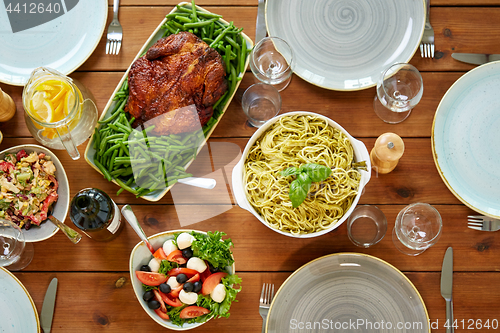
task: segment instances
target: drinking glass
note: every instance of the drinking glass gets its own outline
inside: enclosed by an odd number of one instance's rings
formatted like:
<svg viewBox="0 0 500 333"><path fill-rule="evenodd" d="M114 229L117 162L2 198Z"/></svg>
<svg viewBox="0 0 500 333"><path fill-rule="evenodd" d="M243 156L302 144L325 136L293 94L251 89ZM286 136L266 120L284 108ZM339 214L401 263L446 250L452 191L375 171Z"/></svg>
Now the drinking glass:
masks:
<svg viewBox="0 0 500 333"><path fill-rule="evenodd" d="M384 213L376 206L366 205L362 205L355 208L349 217L347 224L347 228L348 236L352 243L357 246L367 248L376 244L382 240L386 233L387 229L387 220Z"/></svg>
<svg viewBox="0 0 500 333"><path fill-rule="evenodd" d="M250 62L250 68L255 77L262 82L275 86L279 92L287 87L291 80L293 60L293 51L286 41L278 37L267 37L260 40L254 47L251 53Z"/></svg>
<svg viewBox="0 0 500 333"><path fill-rule="evenodd" d="M423 80L418 70L412 65L404 63L393 64L383 72L377 84L377 94L374 100L374 109L377 116L385 122L393 124L399 123L403 121L410 115L411 111L419 102L423 93Z"/></svg>
<svg viewBox="0 0 500 333"><path fill-rule="evenodd" d="M398 250L405 254L413 256L419 255L438 241L441 235L442 229L442 220L438 211L430 205L425 203L415 203L407 206L398 213L392 235L393 242Z"/></svg>
<svg viewBox="0 0 500 333"><path fill-rule="evenodd" d="M0 265L11 271L18 271L28 266L32 259L34 254L33 245L30 243L25 243L24 234L19 226L12 222L4 219L0 219Z"/></svg>
<svg viewBox="0 0 500 333"><path fill-rule="evenodd" d="M282 102L280 94L274 86L262 83L256 83L248 88L244 93L242 99L242 108L247 117L250 124L255 127L260 127L267 121L276 116L280 112Z"/></svg>

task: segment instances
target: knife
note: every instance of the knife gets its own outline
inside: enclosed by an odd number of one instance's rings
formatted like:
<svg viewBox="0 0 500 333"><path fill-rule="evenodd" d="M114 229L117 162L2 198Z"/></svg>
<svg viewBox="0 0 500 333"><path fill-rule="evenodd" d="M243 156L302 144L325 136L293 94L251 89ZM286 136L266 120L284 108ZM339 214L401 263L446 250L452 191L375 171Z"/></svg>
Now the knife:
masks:
<svg viewBox="0 0 500 333"><path fill-rule="evenodd" d="M266 29L265 14L265 0L258 0L258 8L256 24L255 44L257 44L261 39L265 37L267 33Z"/></svg>
<svg viewBox="0 0 500 333"><path fill-rule="evenodd" d="M57 278L53 278L49 285L49 286L46 292L42 307L40 320L42 329L43 329L44 333L49 333L51 329L52 322L54 310L57 288L58 280Z"/></svg>
<svg viewBox="0 0 500 333"><path fill-rule="evenodd" d="M481 65L486 63L489 62L500 60L500 54L490 54L468 53L452 53L452 57L457 60L463 62L477 65Z"/></svg>
<svg viewBox="0 0 500 333"><path fill-rule="evenodd" d="M446 318L447 320L445 325L447 333L454 333L453 322L453 310L452 295L453 273L453 251L452 247L448 247L445 254L442 266L441 277L441 296L445 299L446 303Z"/></svg>

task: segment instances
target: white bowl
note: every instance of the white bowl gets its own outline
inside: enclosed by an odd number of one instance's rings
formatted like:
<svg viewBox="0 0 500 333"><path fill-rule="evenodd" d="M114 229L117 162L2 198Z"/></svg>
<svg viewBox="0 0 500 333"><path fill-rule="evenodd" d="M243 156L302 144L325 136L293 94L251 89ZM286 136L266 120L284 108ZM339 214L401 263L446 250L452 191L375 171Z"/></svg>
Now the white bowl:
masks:
<svg viewBox="0 0 500 333"><path fill-rule="evenodd" d="M298 238L309 238L323 235L333 230L342 224L347 219L354 209L362 194L364 186L367 184L371 176L371 166L370 157L367 149L363 142L355 139L344 129L338 124L329 118L316 113L304 111L296 111L280 115L264 123L252 136L249 140L243 152L241 159L234 168L232 174L232 183L233 193L237 203L240 207L250 212L262 223L274 231L286 236ZM279 230L270 226L259 213L255 210L246 197L244 179L244 164L250 149L254 144L274 123L278 122L281 117L294 115L307 115L317 117L326 120L329 125L339 130L347 136L353 148L355 161L366 161L368 171L360 170L361 176L358 193L354 199L351 206L339 221L326 229L312 233L295 235L290 233Z"/></svg>
<svg viewBox="0 0 500 333"><path fill-rule="evenodd" d="M70 199L70 191L67 176L62 164L54 153L42 146L29 144L11 147L0 152L0 159L3 159L6 153L16 153L23 149L29 154L33 152L42 153L50 157L56 168L55 177L57 179L59 186L57 191L58 195L58 200L53 205L52 215L60 221L64 223L68 212ZM25 237L25 242L36 242L45 240L53 236L59 229L51 222L47 220L39 226L33 225L29 230L22 229Z"/></svg>
<svg viewBox="0 0 500 333"><path fill-rule="evenodd" d="M201 323L185 324L181 327L173 324L169 321L164 320L157 315L154 310L149 308L146 301L143 300L144 291L143 290L142 284L136 276L135 271L140 270L141 265L147 265L153 256L143 241L140 241L133 249L130 256L129 267L130 277L135 295L142 307L149 316L159 324L162 326L172 330L183 331L199 327L205 323ZM162 232L148 237L148 240L155 250L162 246L165 241L169 239L174 239L174 234L184 232L194 232L202 234L206 234L206 232L195 230L182 229L184 230L175 230ZM230 275L235 274L235 263L230 267L226 267L226 269Z"/></svg>

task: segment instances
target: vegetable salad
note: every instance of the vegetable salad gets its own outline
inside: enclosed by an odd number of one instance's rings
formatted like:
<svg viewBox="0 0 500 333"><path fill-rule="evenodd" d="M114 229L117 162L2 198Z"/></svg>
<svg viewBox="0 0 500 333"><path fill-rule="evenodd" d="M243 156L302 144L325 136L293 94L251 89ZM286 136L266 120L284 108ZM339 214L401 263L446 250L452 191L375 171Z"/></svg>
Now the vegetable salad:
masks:
<svg viewBox="0 0 500 333"><path fill-rule="evenodd" d="M142 265L135 275L143 284L143 299L152 310L161 318L168 321L177 326L181 326L185 323L202 323L212 318L229 317L229 310L232 302L236 301L236 295L241 289L234 286L241 283L241 279L235 274L230 275L226 268L233 266L234 261L230 248L233 244L230 239L221 239L226 233L218 232L209 232L205 235L193 231L174 234L174 238L166 241L161 247L157 249L148 264Z"/></svg>
<svg viewBox="0 0 500 333"><path fill-rule="evenodd" d="M29 229L33 224L39 225L47 219L48 211L51 205L58 200L58 196L57 191L58 183L55 177L56 168L50 157L42 153L33 152L28 155L24 149L14 154L6 154L3 160L0 160L0 217L14 222L22 228Z"/></svg>

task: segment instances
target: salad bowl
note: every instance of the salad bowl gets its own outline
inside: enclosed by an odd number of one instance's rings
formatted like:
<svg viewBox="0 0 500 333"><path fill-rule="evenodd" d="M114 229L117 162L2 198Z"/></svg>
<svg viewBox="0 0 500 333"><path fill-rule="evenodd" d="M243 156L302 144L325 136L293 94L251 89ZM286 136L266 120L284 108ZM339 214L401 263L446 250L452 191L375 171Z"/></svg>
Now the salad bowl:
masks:
<svg viewBox="0 0 500 333"><path fill-rule="evenodd" d="M246 145L241 158L234 168L232 174L232 184L233 194L238 205L251 213L262 223L277 233L291 237L300 238L309 238L323 235L335 229L348 219L350 215L355 208L363 192L364 187L369 182L371 175L371 164L369 154L367 149L363 142L355 139L343 128L331 119L322 115L316 113L304 111L295 111L280 115L264 123L252 136ZM328 228L310 233L294 234L274 228L264 219L249 202L246 195L246 187L244 171L245 162L253 145L271 126L278 122L283 117L293 116L294 115L304 115L313 116L324 120L332 127L343 133L348 139L352 146L354 153L354 162L366 161L366 170L360 170L361 178L359 183L358 192L349 208L344 214L341 219L336 222L331 224Z"/></svg>
<svg viewBox="0 0 500 333"><path fill-rule="evenodd" d="M154 310L150 309L147 302L143 298L144 291L143 284L138 278L135 272L140 270L142 265L147 265L153 257L151 252L143 241L140 241L131 251L129 266L130 276L134 293L137 299L146 313L155 321L162 326L169 329L179 331L183 331L195 328L200 326L212 318L204 322L196 323L185 323L181 326L177 326L170 321L162 319L156 314ZM202 231L186 229L180 229L178 230L166 231L147 237L148 241L154 249L158 249L162 247L163 243L168 240L175 240L175 234L187 232L188 233L195 232L195 233L207 235L207 233ZM234 265L226 267L226 270L230 276L235 274L235 263Z"/></svg>
<svg viewBox="0 0 500 333"><path fill-rule="evenodd" d="M43 153L50 158L56 168L55 177L59 185L57 190L58 198L52 207L52 215L60 221L64 223L69 209L70 195L69 181L68 181L66 173L62 164L55 154L43 146L31 144L24 144L6 149L0 152L0 159L4 159L5 155L9 153L16 153L24 149L28 155L33 152ZM39 226L33 225L29 230L22 229L25 237L25 242L37 242L45 240L53 236L59 229L56 225L49 221L44 221Z"/></svg>

